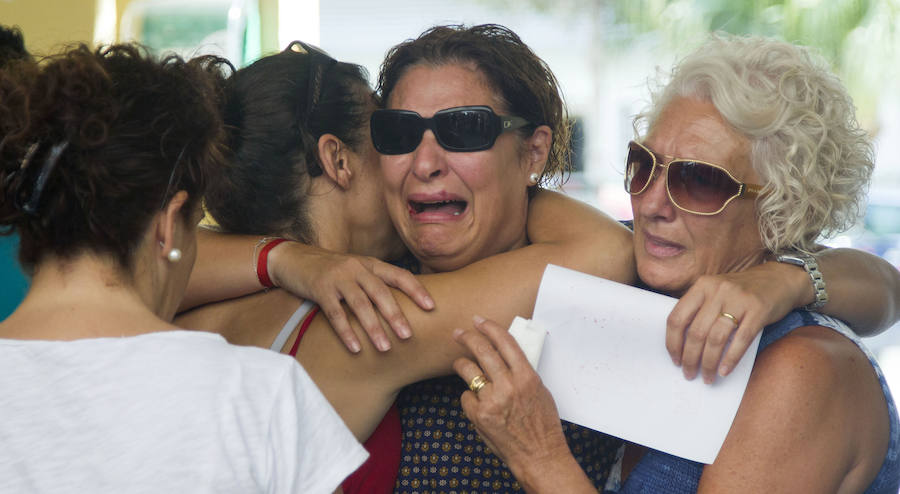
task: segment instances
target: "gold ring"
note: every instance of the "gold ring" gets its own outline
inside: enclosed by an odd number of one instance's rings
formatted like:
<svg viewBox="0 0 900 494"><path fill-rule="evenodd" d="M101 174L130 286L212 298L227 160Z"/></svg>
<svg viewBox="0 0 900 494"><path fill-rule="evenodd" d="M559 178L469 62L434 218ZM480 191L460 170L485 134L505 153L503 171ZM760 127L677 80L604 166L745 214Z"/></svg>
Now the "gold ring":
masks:
<svg viewBox="0 0 900 494"><path fill-rule="evenodd" d="M739 322L737 318L733 315L727 312L721 312L719 317L724 317L728 319L732 322L735 327L739 327Z"/></svg>
<svg viewBox="0 0 900 494"><path fill-rule="evenodd" d="M478 375L473 378L469 384L469 389L477 394L488 382L484 375Z"/></svg>

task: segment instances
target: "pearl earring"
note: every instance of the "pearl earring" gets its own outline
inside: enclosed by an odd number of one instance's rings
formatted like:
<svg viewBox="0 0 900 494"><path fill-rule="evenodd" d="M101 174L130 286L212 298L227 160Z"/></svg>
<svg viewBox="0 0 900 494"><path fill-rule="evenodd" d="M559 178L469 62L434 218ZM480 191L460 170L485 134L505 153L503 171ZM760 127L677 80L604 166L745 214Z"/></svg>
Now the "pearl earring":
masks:
<svg viewBox="0 0 900 494"><path fill-rule="evenodd" d="M540 178L539 174L535 173L531 173L529 177L529 178L531 185L536 185L538 182Z"/></svg>
<svg viewBox="0 0 900 494"><path fill-rule="evenodd" d="M167 258L170 263L176 263L181 260L182 256L182 251L177 248L173 248L167 253Z"/></svg>

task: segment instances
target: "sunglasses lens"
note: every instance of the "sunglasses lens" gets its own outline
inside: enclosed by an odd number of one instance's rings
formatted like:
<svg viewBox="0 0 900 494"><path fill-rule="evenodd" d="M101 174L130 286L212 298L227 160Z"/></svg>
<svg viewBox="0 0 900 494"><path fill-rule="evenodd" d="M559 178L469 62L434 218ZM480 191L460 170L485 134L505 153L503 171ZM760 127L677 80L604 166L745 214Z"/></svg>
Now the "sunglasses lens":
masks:
<svg viewBox="0 0 900 494"><path fill-rule="evenodd" d="M739 191L739 185L723 171L707 164L689 161L673 161L669 166L667 180L672 199L681 207L687 210L700 213L712 213L721 209L729 199L737 195Z"/></svg>
<svg viewBox="0 0 900 494"><path fill-rule="evenodd" d="M635 143L629 144L629 150L626 162L625 179L625 187L628 192L632 194L640 193L646 186L650 179L653 168L653 157L649 152Z"/></svg>
<svg viewBox="0 0 900 494"><path fill-rule="evenodd" d="M393 110L377 110L372 114L370 122L370 129L373 145L380 154L395 155L409 153L416 149L421 141L425 129L423 120L416 113Z"/></svg>
<svg viewBox="0 0 900 494"><path fill-rule="evenodd" d="M449 111L436 113L434 117L434 123L437 139L444 148L451 151L475 151L489 149L497 139L497 131L496 116L491 112L485 109L456 109Z"/></svg>

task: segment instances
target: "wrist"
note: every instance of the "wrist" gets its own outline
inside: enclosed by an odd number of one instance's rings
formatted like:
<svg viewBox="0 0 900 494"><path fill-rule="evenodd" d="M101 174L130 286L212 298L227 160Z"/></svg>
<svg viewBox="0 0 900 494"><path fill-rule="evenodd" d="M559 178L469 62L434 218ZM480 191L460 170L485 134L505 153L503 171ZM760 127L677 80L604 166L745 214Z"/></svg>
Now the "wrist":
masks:
<svg viewBox="0 0 900 494"><path fill-rule="evenodd" d="M257 278L260 284L265 288L273 288L281 285L271 269L270 268L275 261L282 245L287 243L287 239L275 237L266 237L259 241L255 262Z"/></svg>
<svg viewBox="0 0 900 494"><path fill-rule="evenodd" d="M819 310L827 303L828 299L825 281L819 268L817 259L812 255L801 253L789 253L776 256L776 260L780 263L792 265L798 268L798 274L803 275L797 279L802 279L802 285L800 285L799 292L802 295L795 307L800 307L810 310Z"/></svg>

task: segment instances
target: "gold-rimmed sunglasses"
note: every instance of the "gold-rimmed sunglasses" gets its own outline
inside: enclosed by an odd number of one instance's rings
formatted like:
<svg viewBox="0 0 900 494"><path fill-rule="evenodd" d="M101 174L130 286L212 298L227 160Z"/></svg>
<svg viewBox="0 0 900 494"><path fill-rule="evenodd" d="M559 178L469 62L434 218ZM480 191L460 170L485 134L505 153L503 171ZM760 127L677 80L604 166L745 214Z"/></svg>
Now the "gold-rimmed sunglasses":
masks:
<svg viewBox="0 0 900 494"><path fill-rule="evenodd" d="M735 178L729 171L718 165L693 159L679 158L662 155L663 158L669 159L669 163L663 164L656 154L642 144L632 141L628 145L624 183L626 191L632 195L639 195L648 188L658 168L665 170L666 189L669 199L677 208L689 213L701 215L714 215L720 213L734 198L753 199L759 196L763 186L755 184L744 183Z"/></svg>

